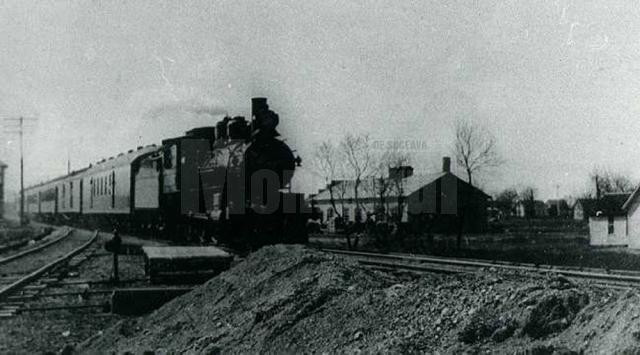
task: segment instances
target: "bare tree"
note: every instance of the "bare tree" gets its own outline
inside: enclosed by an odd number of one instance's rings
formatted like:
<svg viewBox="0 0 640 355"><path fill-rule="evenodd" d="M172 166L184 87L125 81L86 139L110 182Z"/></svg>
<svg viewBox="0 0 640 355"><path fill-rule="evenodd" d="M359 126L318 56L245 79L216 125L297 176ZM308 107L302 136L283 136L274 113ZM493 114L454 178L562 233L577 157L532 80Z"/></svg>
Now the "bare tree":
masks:
<svg viewBox="0 0 640 355"><path fill-rule="evenodd" d="M345 167L344 161L338 155L338 151L333 143L329 141L325 141L316 147L314 163L314 171L324 179L330 198L330 203L334 212L338 218L342 219L342 213L344 206L344 198L346 191L344 184L340 183L338 179L343 178ZM336 203L336 196L342 207L339 212Z"/></svg>
<svg viewBox="0 0 640 355"><path fill-rule="evenodd" d="M535 217L536 212L535 209L535 202L536 188L528 186L523 188L519 194L521 203L523 204L525 217L529 218L531 217Z"/></svg>
<svg viewBox="0 0 640 355"><path fill-rule="evenodd" d="M369 137L365 135L350 135L346 136L336 145L328 141L322 143L316 147L314 164L316 172L324 178L329 193L331 206L339 219L347 224L345 213L347 197L351 191L358 211L366 211L366 207L362 201L363 183L369 177L373 160L369 144ZM352 244L351 235L355 230L347 227L346 233L347 245L349 249L356 248L359 240L357 236Z"/></svg>
<svg viewBox="0 0 640 355"><path fill-rule="evenodd" d="M401 174L396 174L389 177L390 186L392 191L396 197L396 224L400 226L406 203L405 185L406 181L404 176ZM410 161L410 157L406 152L402 152L396 149L391 149L383 154L383 161L385 161L387 165L387 171L390 168L401 168L409 165Z"/></svg>
<svg viewBox="0 0 640 355"><path fill-rule="evenodd" d="M400 150L396 147L391 147L376 157L376 163L374 173L375 179L371 179L374 183L374 190L379 199L379 205L384 208L385 216L390 213L390 196L396 197L396 207L397 215L401 218L404 207L404 201L405 197L404 190L405 179L398 175L392 176L388 176L390 169L397 168L410 165L411 160L411 156L406 152Z"/></svg>
<svg viewBox="0 0 640 355"><path fill-rule="evenodd" d="M467 174L469 184L473 186L473 175L487 169L496 167L504 163L497 150L496 140L494 135L485 128L467 121L461 120L456 123L456 131L455 152L457 164L464 168Z"/></svg>
<svg viewBox="0 0 640 355"><path fill-rule="evenodd" d="M362 184L364 179L368 178L373 171L373 156L370 145L370 140L368 135L358 135L348 134L343 139L340 144L341 153L344 155L347 168L347 175L353 182L353 191L354 201L358 210L362 211L366 211L366 206L362 203L361 196Z"/></svg>
<svg viewBox="0 0 640 355"><path fill-rule="evenodd" d="M409 155L396 148L392 148L378 154L372 149L368 135L360 135L348 134L336 145L330 142L324 142L316 147L314 163L316 172L323 177L327 186L331 205L340 219L345 219L346 196L351 198L356 207L355 213L356 221L360 222L361 215L368 214L370 207L365 199L375 196L380 199L380 204L373 207L386 206L385 215L390 212L389 197L393 196L396 200L397 213L393 213L400 224L405 206L404 179L400 176L386 176L390 168L405 166L410 162ZM346 233L348 248L356 248L359 240L357 233L364 226L357 222L354 228L347 228ZM352 243L351 236L355 232L355 238ZM342 207L338 213L338 206Z"/></svg>
<svg viewBox="0 0 640 355"><path fill-rule="evenodd" d="M596 199L600 199L605 193L620 193L632 191L635 187L633 182L628 178L622 174L611 171L607 169L598 168L594 168L590 176L595 188Z"/></svg>
<svg viewBox="0 0 640 355"><path fill-rule="evenodd" d="M518 201L519 196L517 191L513 188L507 188L497 195L495 200L496 206L504 215L509 216L513 215Z"/></svg>

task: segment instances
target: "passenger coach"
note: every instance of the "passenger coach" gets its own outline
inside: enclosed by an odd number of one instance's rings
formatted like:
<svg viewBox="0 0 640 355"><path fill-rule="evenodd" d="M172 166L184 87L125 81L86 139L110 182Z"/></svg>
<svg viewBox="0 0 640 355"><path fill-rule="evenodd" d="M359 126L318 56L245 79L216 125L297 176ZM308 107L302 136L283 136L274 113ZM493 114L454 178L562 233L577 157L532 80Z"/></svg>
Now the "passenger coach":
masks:
<svg viewBox="0 0 640 355"><path fill-rule="evenodd" d="M159 150L154 144L127 152L111 158L102 160L96 164L61 177L25 189L25 212L29 218L51 223L73 224L77 223L92 227L110 227L117 225L127 228L142 228L154 218L153 213L140 218L133 218L135 205L157 209L158 201L158 190L157 175L145 180L145 175L153 175L154 167L141 166L141 161Z"/></svg>

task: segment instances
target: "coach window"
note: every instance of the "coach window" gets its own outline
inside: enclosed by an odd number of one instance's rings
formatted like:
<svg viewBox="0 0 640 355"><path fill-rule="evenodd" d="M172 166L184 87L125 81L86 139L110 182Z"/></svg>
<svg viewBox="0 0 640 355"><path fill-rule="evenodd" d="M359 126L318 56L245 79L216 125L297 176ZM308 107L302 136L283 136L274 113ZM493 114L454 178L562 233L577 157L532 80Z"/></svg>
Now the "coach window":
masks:
<svg viewBox="0 0 640 355"><path fill-rule="evenodd" d="M110 186L111 192L111 202L112 208L115 208L115 172L112 172L110 176L110 182L111 188Z"/></svg>
<svg viewBox="0 0 640 355"><path fill-rule="evenodd" d="M608 215L608 234L614 234L614 216L610 215L609 217Z"/></svg>
<svg viewBox="0 0 640 355"><path fill-rule="evenodd" d="M220 193L214 193L213 196L213 201L212 206L213 204L213 210L219 210L220 208Z"/></svg>

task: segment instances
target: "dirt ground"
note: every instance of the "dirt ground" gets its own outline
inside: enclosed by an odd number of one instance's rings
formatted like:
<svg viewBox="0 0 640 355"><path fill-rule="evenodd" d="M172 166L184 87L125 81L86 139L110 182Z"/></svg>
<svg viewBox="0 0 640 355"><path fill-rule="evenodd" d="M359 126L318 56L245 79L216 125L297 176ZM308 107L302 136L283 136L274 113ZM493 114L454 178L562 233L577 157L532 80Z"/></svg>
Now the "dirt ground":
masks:
<svg viewBox="0 0 640 355"><path fill-rule="evenodd" d="M472 275L393 275L365 269L347 260L300 246L274 246L261 249L233 268L147 316L123 320L95 335L76 348L81 353L174 353L387 353L479 353L488 351L500 353L604 353L640 351L640 293L636 291L612 291L581 283L573 283L563 278L484 270Z"/></svg>

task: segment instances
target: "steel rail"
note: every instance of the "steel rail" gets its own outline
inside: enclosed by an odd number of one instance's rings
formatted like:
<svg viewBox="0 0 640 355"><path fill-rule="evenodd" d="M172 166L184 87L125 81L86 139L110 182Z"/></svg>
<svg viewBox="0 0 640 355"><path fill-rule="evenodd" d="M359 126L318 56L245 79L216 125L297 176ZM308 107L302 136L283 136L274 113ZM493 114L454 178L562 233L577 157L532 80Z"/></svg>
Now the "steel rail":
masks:
<svg viewBox="0 0 640 355"><path fill-rule="evenodd" d="M0 290L0 301L5 299L12 293L38 278L62 263L66 262L76 255L82 252L94 242L97 240L99 233L95 230L93 237L84 244L65 255L42 267L25 276L11 284L1 289Z"/></svg>
<svg viewBox="0 0 640 355"><path fill-rule="evenodd" d="M553 273L572 278L629 284L640 286L640 276L606 273L601 273L590 271L582 271L567 269L557 266L550 268L543 268L527 265L493 263L474 260L464 260L455 258L451 258L424 256L417 256L351 251L332 249L321 249L322 251L356 258L361 263L365 265L399 269L404 269L425 272L447 272L451 273L472 272L481 268L491 268L529 272L542 273ZM430 266L417 264L417 263L430 264ZM406 261L412 263L407 265Z"/></svg>
<svg viewBox="0 0 640 355"><path fill-rule="evenodd" d="M0 265L2 265L12 261L42 250L62 240L67 238L71 233L74 229L69 229L64 232L58 237L54 239L36 247L28 249L10 256L0 259ZM50 234L56 233L55 231ZM61 231L61 229L57 231Z"/></svg>

